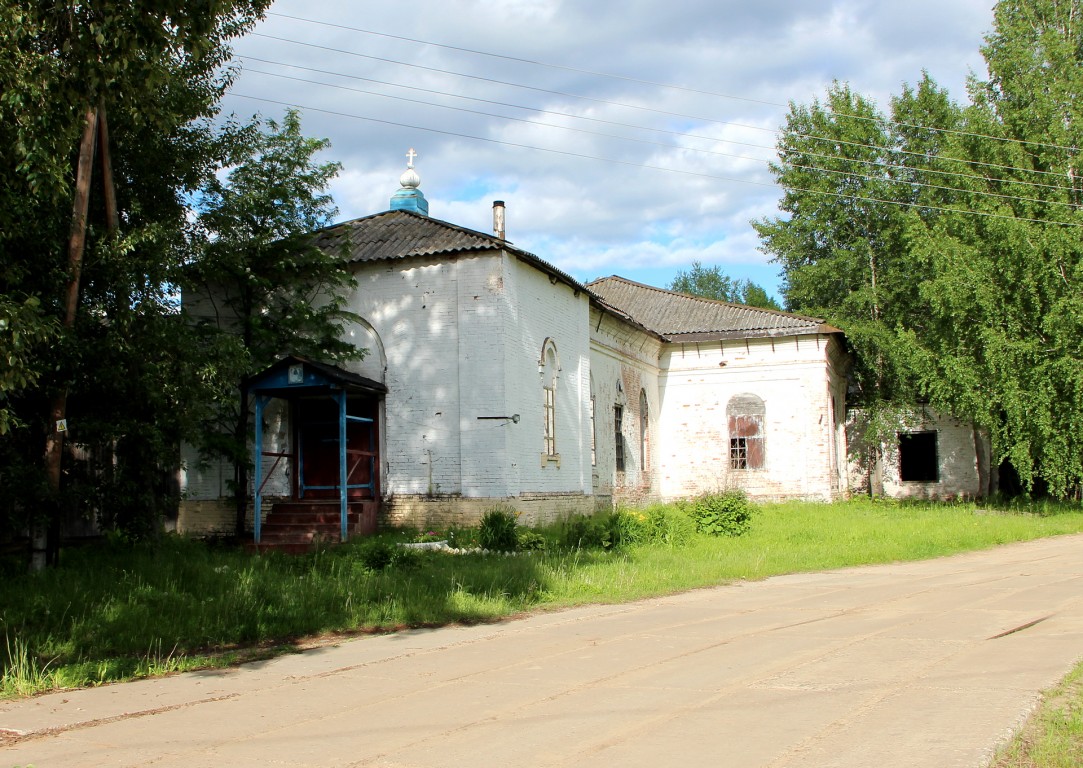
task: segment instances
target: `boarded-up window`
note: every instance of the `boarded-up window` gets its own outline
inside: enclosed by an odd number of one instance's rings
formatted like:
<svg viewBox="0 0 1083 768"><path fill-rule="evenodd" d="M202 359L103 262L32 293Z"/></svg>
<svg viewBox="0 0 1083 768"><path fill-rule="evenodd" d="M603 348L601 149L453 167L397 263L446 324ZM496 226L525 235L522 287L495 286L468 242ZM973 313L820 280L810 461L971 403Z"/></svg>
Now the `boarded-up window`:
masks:
<svg viewBox="0 0 1083 768"><path fill-rule="evenodd" d="M764 434L765 408L763 401L757 395L743 394L732 397L727 406L730 467L737 470L750 470L763 469L765 465L765 438Z"/></svg>
<svg viewBox="0 0 1083 768"><path fill-rule="evenodd" d="M920 431L922 432L898 433L900 480L904 482L939 482L939 469L937 431Z"/></svg>

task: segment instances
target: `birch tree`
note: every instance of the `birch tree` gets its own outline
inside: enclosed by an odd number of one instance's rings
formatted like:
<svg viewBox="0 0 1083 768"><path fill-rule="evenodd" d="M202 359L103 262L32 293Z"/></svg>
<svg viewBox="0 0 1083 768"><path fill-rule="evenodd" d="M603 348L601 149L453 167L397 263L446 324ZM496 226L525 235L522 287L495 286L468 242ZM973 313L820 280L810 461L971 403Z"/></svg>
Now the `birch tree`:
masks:
<svg viewBox="0 0 1083 768"><path fill-rule="evenodd" d="M995 7L995 25L983 48L989 76L970 80L970 105L959 107L927 77L892 100L890 120L844 86L834 85L824 102L793 106L780 140L776 177L783 188L782 216L754 223L766 249L782 266L789 306L823 316L846 332L856 358L855 380L865 403L913 404L919 398L989 430L996 459L1010 462L1026 490L1078 497L1083 474L1083 255L1079 148L1083 91L1083 4L1078 0L1004 0Z"/></svg>

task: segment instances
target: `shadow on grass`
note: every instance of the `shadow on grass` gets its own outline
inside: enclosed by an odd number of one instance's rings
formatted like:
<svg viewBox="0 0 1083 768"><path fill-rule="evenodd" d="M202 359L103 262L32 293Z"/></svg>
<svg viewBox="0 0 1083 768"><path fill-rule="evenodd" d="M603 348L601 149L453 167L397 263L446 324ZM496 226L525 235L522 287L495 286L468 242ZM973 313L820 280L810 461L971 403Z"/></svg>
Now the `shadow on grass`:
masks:
<svg viewBox="0 0 1083 768"><path fill-rule="evenodd" d="M368 554L375 541L395 551L402 534L396 533L296 556L273 553L258 555L170 536L152 544L103 543L66 554L62 567L40 573L14 575L0 594L0 631L9 641L0 640L0 695L21 695L31 688L80 686L269 658L351 636L495 621L533 609L547 586L546 555L456 554L411 551L375 568Z"/></svg>

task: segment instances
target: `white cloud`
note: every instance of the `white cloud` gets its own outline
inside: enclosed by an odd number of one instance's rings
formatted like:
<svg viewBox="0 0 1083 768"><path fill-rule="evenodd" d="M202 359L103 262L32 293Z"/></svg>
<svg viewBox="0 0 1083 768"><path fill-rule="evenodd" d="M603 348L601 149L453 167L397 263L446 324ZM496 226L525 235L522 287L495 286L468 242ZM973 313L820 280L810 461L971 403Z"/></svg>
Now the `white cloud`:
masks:
<svg viewBox="0 0 1083 768"><path fill-rule="evenodd" d="M988 0L915 0L905 3L841 0L686 1L630 0L618 6L578 1L489 0L367 4L359 15L355 3L333 0L314 5L296 0L279 0L257 32L310 45L250 36L235 44L237 54L279 63L247 62L234 91L270 102L228 97L227 107L243 114L281 115L283 102L305 106L304 132L333 140L329 156L345 166L333 189L343 219L386 210L411 145L419 151L417 166L432 216L484 231L491 227L491 201L507 201L508 239L582 278L652 267L685 268L694 260L721 264L736 276L769 274L749 220L777 214L778 195L767 168L788 101L811 102L834 79L844 80L882 104L926 69L960 101L967 72L982 68L979 46L992 21ZM557 65L548 67L275 16L283 14ZM401 97L395 99L256 74L256 69ZM464 109L578 128L577 132L476 114ZM350 75L345 77L287 69L287 63ZM427 93L369 81L376 80L435 91ZM411 99L461 108L449 109L402 100ZM500 104L465 101L463 95Z"/></svg>

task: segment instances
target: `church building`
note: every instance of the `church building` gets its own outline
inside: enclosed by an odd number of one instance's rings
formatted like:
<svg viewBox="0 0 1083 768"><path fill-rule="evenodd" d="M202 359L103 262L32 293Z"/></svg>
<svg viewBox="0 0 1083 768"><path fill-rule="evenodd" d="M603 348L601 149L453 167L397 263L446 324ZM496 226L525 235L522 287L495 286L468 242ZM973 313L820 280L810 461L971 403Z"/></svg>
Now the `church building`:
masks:
<svg viewBox="0 0 1083 768"><path fill-rule="evenodd" d="M611 276L585 284L505 238L503 202L493 203L494 232L480 232L432 218L411 162L387 211L335 225L315 234L320 245L344 250L357 280L347 306L360 320L347 328L347 336L368 352L345 370L293 357L255 380L259 468L252 488L264 516L275 502L341 497L343 505L364 502L382 525L471 524L495 506L515 510L524 525L576 514L741 487L754 499L832 500L846 494L846 359L840 331L815 318L691 297ZM187 454L179 531L229 530L233 515L223 466L202 467Z"/></svg>

